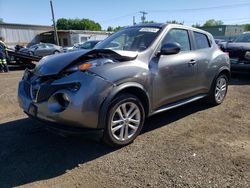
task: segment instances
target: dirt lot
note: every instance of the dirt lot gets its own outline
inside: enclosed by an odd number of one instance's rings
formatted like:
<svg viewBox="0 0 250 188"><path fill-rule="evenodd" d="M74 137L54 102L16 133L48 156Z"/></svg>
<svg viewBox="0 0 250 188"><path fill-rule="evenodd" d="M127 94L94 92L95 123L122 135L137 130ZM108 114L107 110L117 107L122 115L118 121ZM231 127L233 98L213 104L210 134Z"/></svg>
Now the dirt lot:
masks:
<svg viewBox="0 0 250 188"><path fill-rule="evenodd" d="M117 150L108 148L103 144L93 140L79 137L62 137L46 131L42 127L43 125L27 118L18 106L16 95L18 81L21 77L23 71L17 71L7 74L0 74L0 178L0 187L22 186L27 187L229 187L250 187L250 76L234 78L231 83L226 100L222 105L212 108L200 101L152 117L147 120L142 133L133 144Z"/></svg>

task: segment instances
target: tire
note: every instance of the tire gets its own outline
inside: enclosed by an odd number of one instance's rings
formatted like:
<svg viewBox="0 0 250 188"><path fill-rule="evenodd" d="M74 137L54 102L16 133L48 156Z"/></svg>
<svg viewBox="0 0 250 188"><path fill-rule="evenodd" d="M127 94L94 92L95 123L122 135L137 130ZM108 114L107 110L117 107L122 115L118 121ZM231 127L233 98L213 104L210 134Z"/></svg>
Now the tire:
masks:
<svg viewBox="0 0 250 188"><path fill-rule="evenodd" d="M56 50L56 51L53 52L53 54L59 54L60 52Z"/></svg>
<svg viewBox="0 0 250 188"><path fill-rule="evenodd" d="M214 81L209 94L208 98L208 102L214 106L219 105L223 102L226 96L228 88L228 77L224 74L220 74Z"/></svg>
<svg viewBox="0 0 250 188"><path fill-rule="evenodd" d="M140 100L136 96L129 94L121 94L116 97L111 103L107 114L107 118L104 130L103 141L110 146L115 147L121 147L129 144L133 142L134 140L139 134L143 126L145 117L145 112Z"/></svg>

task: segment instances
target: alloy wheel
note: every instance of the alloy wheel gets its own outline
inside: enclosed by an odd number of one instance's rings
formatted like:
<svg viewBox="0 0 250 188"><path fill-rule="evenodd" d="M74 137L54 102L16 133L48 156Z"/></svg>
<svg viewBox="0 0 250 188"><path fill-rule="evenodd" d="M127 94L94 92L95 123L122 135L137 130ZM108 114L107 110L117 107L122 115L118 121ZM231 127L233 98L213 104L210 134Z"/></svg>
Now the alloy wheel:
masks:
<svg viewBox="0 0 250 188"><path fill-rule="evenodd" d="M125 141L131 138L137 131L141 122L141 113L139 108L138 105L132 102L126 102L124 103L123 103L116 108L112 116L111 120L111 124L110 129L111 127L111 133L114 138L119 141Z"/></svg>
<svg viewBox="0 0 250 188"><path fill-rule="evenodd" d="M219 77L217 80L216 84L215 93L215 98L218 103L221 103L225 97L226 96L227 88L227 80L223 77Z"/></svg>

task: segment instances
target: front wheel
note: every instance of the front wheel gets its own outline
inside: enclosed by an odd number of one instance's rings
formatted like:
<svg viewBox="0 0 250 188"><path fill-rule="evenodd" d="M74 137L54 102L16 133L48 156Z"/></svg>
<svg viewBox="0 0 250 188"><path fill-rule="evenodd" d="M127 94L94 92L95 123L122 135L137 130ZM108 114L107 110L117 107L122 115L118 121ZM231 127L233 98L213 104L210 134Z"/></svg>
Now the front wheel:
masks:
<svg viewBox="0 0 250 188"><path fill-rule="evenodd" d="M213 85L210 92L209 97L209 102L213 105L218 105L222 103L226 96L228 88L228 79L226 75L222 74L219 76L218 76Z"/></svg>
<svg viewBox="0 0 250 188"><path fill-rule="evenodd" d="M140 101L136 96L128 94L121 94L123 95L118 95L113 101L110 106L107 116L106 127L105 125L103 140L106 143L111 146L124 146L132 142L137 137L141 130L144 122L145 116L144 108L143 107Z"/></svg>

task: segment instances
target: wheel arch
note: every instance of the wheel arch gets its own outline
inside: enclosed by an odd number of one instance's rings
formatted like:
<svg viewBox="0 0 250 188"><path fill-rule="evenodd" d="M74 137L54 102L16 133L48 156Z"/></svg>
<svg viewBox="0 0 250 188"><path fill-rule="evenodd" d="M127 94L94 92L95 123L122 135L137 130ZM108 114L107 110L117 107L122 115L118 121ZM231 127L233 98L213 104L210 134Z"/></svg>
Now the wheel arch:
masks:
<svg viewBox="0 0 250 188"><path fill-rule="evenodd" d="M227 76L228 80L228 82L231 78L231 74L230 70L223 68L225 69L220 70L220 71L217 76L217 77L222 74L225 74Z"/></svg>
<svg viewBox="0 0 250 188"><path fill-rule="evenodd" d="M122 85L117 86L111 91L109 95L104 101L99 111L98 128L103 128L105 124L104 122L106 122L106 112L108 111L110 104L115 97L119 95L125 93L123 94L127 93L135 95L141 102L144 108L145 113L145 117L147 117L148 114L150 109L150 103L149 96L147 92L143 86L141 84L133 82L129 82L131 83L120 84Z"/></svg>

